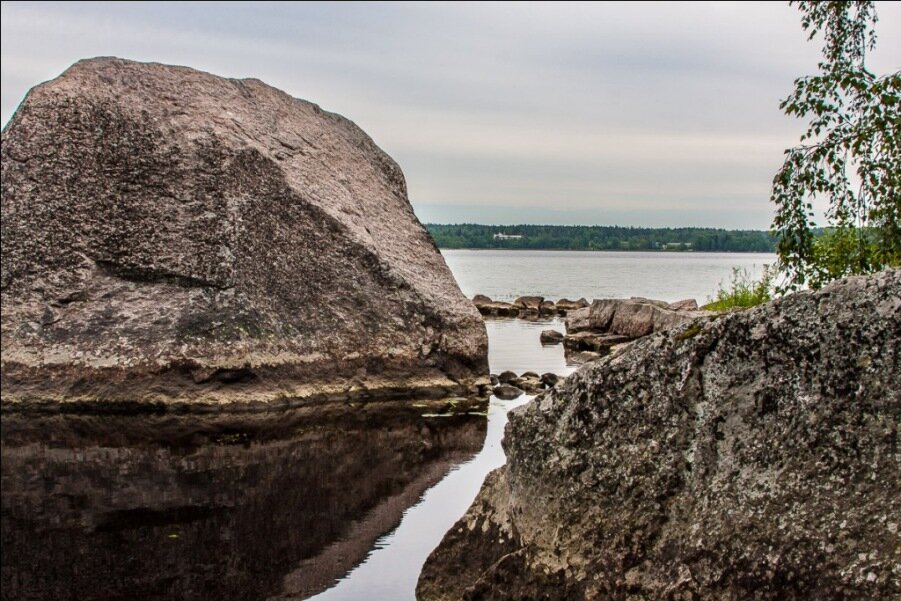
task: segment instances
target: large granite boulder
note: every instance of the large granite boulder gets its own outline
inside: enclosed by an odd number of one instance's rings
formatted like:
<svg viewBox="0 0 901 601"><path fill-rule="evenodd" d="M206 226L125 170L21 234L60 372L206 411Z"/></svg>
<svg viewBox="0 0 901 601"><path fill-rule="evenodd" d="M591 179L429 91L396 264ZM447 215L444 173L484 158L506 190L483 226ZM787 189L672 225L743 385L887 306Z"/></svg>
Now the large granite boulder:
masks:
<svg viewBox="0 0 901 601"><path fill-rule="evenodd" d="M426 563L418 587L418 599L694 599L901 599L901 468L898 445L901 406L901 269L838 281L815 293L799 293L751 310L700 321L636 341L625 351L583 367L555 388L512 413L504 441L508 464L489 476L470 510L450 531Z"/></svg>
<svg viewBox="0 0 901 601"><path fill-rule="evenodd" d="M400 167L351 121L254 80L231 80L186 68L105 58L80 61L58 78L32 89L2 133L2 395L4 404L70 401L162 403L252 403L296 399L464 390L487 374L487 336L478 312L460 292L439 251L412 211Z"/></svg>

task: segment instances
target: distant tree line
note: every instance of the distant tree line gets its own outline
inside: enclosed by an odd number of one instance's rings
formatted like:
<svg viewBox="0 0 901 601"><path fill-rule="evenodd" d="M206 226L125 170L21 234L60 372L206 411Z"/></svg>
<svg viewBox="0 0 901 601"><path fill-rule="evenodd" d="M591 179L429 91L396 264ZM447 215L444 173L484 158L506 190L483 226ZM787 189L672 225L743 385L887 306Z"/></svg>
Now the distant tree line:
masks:
<svg viewBox="0 0 901 601"><path fill-rule="evenodd" d="M502 249L584 250L673 251L728 252L775 252L777 241L768 231L748 230L731 230L708 228L647 228L608 226L578 226L532 225L495 226L475 224L425 224L439 247L449 249Z"/></svg>

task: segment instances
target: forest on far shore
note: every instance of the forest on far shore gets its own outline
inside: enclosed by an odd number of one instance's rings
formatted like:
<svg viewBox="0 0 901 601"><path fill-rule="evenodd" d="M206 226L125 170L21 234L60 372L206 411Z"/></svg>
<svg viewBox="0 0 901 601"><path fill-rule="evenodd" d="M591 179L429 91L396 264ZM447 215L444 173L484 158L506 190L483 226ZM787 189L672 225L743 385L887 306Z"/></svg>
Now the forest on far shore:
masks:
<svg viewBox="0 0 901 601"><path fill-rule="evenodd" d="M503 226L472 224L425 224L438 246L447 249L523 249L546 250L593 250L735 252L775 252L777 240L768 231L752 230L730 230L710 228L650 228L607 226L515 225Z"/></svg>

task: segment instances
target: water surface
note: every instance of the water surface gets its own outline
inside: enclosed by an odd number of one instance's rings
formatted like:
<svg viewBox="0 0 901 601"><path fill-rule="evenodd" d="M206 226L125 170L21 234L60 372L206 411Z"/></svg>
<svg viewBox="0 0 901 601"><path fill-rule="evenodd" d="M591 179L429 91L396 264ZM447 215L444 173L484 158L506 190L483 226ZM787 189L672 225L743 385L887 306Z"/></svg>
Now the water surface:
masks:
<svg viewBox="0 0 901 601"><path fill-rule="evenodd" d="M721 282L730 283L734 268L745 269L754 279L760 276L764 265L775 264L776 255L761 253L628 252L593 251L468 250L442 250L442 254L465 295L485 294L493 299L510 301L522 295L540 295L552 300L563 299L623 298L641 296L670 302L692 297L702 304L714 296Z"/></svg>
<svg viewBox="0 0 901 601"><path fill-rule="evenodd" d="M337 582L335 587L315 597L315 601L398 600L414 600L415 586L426 558L456 521L462 516L474 499L486 475L505 462L501 441L507 420L507 412L533 398L527 395L511 401L503 401L491 396L487 419L487 431L483 448L473 459L452 469L448 476L425 494L413 507L406 511L399 527L378 541L364 562ZM566 375L576 369L564 360L562 345L544 346L538 341L541 329L563 328L561 318L536 321L514 320L486 320L486 326L489 336L489 363L494 373L510 370L520 373L525 371L548 372Z"/></svg>
<svg viewBox="0 0 901 601"><path fill-rule="evenodd" d="M455 466L467 461L483 447L487 425L484 415L425 416L445 411L443 402L429 406L403 401L320 407L239 415L46 416L3 414L2 425L2 599L98 600L306 598L327 588L366 557L376 540L397 526L406 510Z"/></svg>

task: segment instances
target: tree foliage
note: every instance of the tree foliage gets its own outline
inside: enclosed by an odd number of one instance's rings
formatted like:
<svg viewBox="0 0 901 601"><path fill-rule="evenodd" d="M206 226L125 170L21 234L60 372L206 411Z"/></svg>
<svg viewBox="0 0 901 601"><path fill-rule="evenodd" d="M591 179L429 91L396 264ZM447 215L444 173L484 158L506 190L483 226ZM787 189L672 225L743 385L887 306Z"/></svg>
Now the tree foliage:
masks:
<svg viewBox="0 0 901 601"><path fill-rule="evenodd" d="M666 251L759 252L774 252L776 243L767 231L731 230L707 228L645 228L610 226L515 225L495 226L476 224L425 224L439 247L453 249L461 248L484 249L496 248L513 249ZM502 239L494 237L499 233L522 237Z"/></svg>
<svg viewBox="0 0 901 601"><path fill-rule="evenodd" d="M774 179L772 198L777 207L772 229L778 238L779 268L784 274L784 288L819 287L829 280L849 274L867 273L901 263L901 117L898 113L901 95L901 71L877 77L865 67L866 52L876 47L875 25L877 18L872 1L802 2L790 2L801 9L803 27L811 39L822 33L824 45L818 74L795 79L794 90L780 105L786 114L811 119L799 146L787 150L784 163ZM826 236L816 237L813 204L817 196L828 200Z"/></svg>

